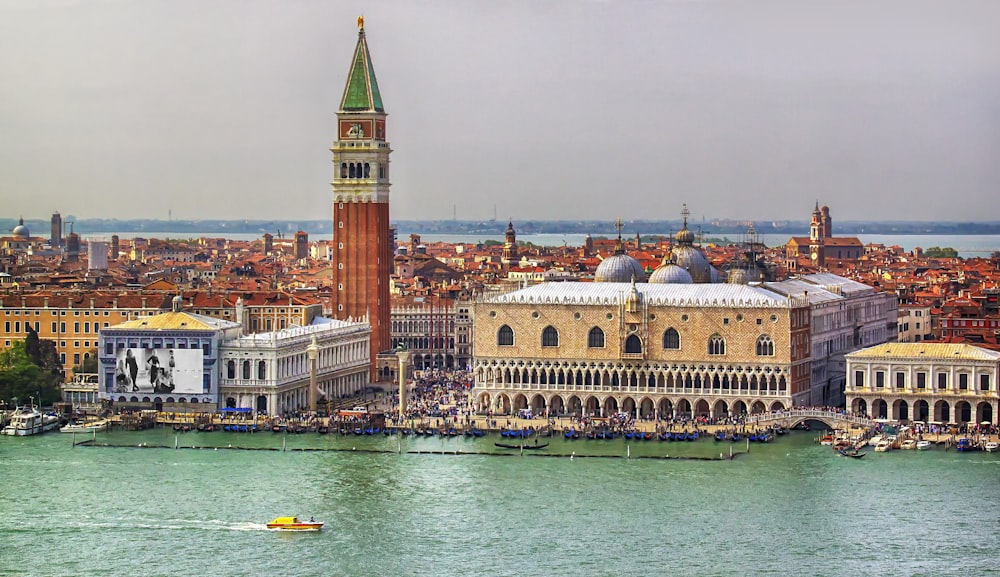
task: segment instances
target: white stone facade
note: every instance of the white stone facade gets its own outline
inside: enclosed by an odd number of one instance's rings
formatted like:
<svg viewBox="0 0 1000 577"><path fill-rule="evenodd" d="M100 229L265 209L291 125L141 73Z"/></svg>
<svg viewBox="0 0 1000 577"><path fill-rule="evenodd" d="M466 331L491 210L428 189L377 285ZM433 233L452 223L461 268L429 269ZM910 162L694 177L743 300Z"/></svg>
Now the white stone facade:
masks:
<svg viewBox="0 0 1000 577"><path fill-rule="evenodd" d="M970 345L923 342L919 343L890 343L864 349L847 355L848 384L846 389L847 405L854 413L896 421L913 421L947 423L995 423L998 409L998 375L1000 371L1000 353Z"/></svg>
<svg viewBox="0 0 1000 577"><path fill-rule="evenodd" d="M277 414L308 410L310 374L310 368L306 350L312 339L316 339L319 352L317 359L317 386L320 395L331 401L347 396L356 395L369 385L370 343L370 324L317 318L313 325L245 336L224 342L220 348L220 405L239 408L251 408L258 412Z"/></svg>

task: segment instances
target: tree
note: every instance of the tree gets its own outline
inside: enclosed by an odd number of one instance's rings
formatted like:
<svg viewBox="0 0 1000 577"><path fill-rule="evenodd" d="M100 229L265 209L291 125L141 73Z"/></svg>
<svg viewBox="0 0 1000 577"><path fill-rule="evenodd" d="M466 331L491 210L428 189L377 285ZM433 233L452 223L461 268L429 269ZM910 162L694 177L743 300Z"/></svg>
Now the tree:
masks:
<svg viewBox="0 0 1000 577"><path fill-rule="evenodd" d="M74 367L74 373L97 373L99 368L97 354L97 349L91 349L85 356L81 364Z"/></svg>
<svg viewBox="0 0 1000 577"><path fill-rule="evenodd" d="M928 258L954 258L958 257L958 252L956 249L949 247L939 247L935 246L929 248L924 251L924 256Z"/></svg>
<svg viewBox="0 0 1000 577"><path fill-rule="evenodd" d="M38 341L37 347L39 358L46 364L44 368L35 363L28 354L26 341L14 341L11 347L0 353L0 400L8 402L15 398L23 401L33 396L38 403L44 405L54 403L60 399L59 385L62 379L62 371L52 341Z"/></svg>

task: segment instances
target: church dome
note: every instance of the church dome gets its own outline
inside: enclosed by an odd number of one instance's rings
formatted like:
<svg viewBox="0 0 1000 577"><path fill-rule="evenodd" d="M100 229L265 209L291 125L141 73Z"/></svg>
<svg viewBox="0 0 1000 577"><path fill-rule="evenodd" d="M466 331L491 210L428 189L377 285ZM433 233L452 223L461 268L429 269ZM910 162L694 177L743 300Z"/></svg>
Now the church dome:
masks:
<svg viewBox="0 0 1000 577"><path fill-rule="evenodd" d="M728 280L727 282L730 284L747 284L748 280L747 273L742 269L734 268L729 271Z"/></svg>
<svg viewBox="0 0 1000 577"><path fill-rule="evenodd" d="M676 264L687 271L691 276L694 283L712 283L712 268L706 257L696 247L685 245L673 247L673 254Z"/></svg>
<svg viewBox="0 0 1000 577"><path fill-rule="evenodd" d="M595 273L595 282L631 282L633 278L639 282L643 282L646 277L645 272L640 262L636 259L626 254L615 254L601 261Z"/></svg>
<svg viewBox="0 0 1000 577"><path fill-rule="evenodd" d="M21 218L18 225L13 228L12 231L13 236L22 239L26 240L30 238L30 233L28 228L24 224L23 218Z"/></svg>
<svg viewBox="0 0 1000 577"><path fill-rule="evenodd" d="M675 237L678 244L687 245L692 245L695 237L693 232L687 228L685 222L684 228L677 233Z"/></svg>
<svg viewBox="0 0 1000 577"><path fill-rule="evenodd" d="M688 271L674 263L665 263L656 268L650 276L648 282L652 284L689 284L693 283L692 276Z"/></svg>

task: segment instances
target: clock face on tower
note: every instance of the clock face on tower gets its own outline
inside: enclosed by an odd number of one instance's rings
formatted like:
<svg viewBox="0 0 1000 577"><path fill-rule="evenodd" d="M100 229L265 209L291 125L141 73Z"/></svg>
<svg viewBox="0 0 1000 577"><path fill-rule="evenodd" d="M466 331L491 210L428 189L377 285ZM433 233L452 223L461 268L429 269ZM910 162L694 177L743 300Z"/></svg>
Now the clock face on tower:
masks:
<svg viewBox="0 0 1000 577"><path fill-rule="evenodd" d="M818 260L818 253L814 251L815 252L812 252L810 256L811 260L816 261Z"/></svg>

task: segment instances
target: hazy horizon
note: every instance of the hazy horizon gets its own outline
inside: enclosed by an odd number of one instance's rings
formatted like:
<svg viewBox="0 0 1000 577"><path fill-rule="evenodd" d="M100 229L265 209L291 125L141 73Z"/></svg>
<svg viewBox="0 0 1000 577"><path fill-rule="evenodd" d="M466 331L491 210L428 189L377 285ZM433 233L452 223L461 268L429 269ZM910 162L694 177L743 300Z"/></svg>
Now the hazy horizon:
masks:
<svg viewBox="0 0 1000 577"><path fill-rule="evenodd" d="M0 195L5 215L45 220L54 210L87 218L229 219L317 220L330 213L331 145L338 106L357 37L356 17L363 12L373 63L387 111L392 158L392 220L490 220L534 220L677 219L685 202L695 218L805 221L818 199L837 221L994 221L988 210L1000 179L996 102L1000 101L1000 3L988 1L887 0L834 2L773 0L680 0L657 2L554 1L550 2L269 2L262 0L0 0Z"/></svg>

